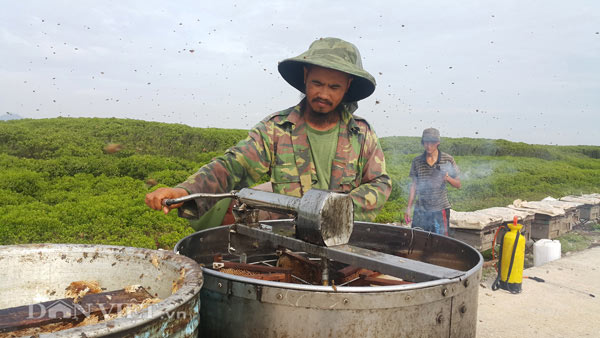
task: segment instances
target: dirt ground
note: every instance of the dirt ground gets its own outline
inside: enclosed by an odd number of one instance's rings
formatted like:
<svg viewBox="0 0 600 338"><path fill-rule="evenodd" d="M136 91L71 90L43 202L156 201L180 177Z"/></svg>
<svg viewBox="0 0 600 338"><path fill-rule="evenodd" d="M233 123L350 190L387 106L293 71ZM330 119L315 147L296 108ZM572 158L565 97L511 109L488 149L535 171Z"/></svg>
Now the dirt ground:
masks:
<svg viewBox="0 0 600 338"><path fill-rule="evenodd" d="M524 269L524 276L539 277L546 281L542 283L524 277L522 286L523 290L521 294L511 294L505 290L492 291L490 287L496 275L488 273L487 278L480 283L478 315L477 338L506 337L600 337L600 232L590 224L578 227L568 234L570 240L562 246L571 246L571 237L578 248L573 250L582 250L581 243L588 248L581 251L571 251L564 254L562 258L538 267Z"/></svg>

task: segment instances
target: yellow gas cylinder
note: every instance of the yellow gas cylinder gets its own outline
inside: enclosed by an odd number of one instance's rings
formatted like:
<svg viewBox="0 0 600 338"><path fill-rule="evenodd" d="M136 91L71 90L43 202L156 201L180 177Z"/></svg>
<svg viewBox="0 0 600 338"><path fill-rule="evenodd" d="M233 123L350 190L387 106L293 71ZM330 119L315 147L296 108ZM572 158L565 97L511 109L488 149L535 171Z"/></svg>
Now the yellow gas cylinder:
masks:
<svg viewBox="0 0 600 338"><path fill-rule="evenodd" d="M526 238L520 232L522 225L517 223L517 217L515 217L514 222L508 224L509 231L505 233L500 243L500 249L499 272L498 277L492 286L493 291L499 287L514 293L520 293L521 289L524 263L525 249Z"/></svg>

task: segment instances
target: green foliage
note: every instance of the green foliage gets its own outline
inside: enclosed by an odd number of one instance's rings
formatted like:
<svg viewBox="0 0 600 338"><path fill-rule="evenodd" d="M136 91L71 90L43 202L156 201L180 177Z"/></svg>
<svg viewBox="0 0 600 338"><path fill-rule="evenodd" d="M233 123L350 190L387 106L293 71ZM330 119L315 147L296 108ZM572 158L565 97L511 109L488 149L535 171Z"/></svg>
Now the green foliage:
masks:
<svg viewBox="0 0 600 338"><path fill-rule="evenodd" d="M177 218L174 212L166 217L161 213L147 208L144 203L144 197L149 191L141 181L126 177L112 178L101 175L97 177L89 174L78 174L74 176L62 177L47 181L54 189L40 196L39 200L21 199L21 203L0 204L0 244L42 242L65 243L87 243L108 244L171 249L178 239L193 232L185 220ZM18 197L13 194L13 199Z"/></svg>
<svg viewBox="0 0 600 338"><path fill-rule="evenodd" d="M400 209L395 206L403 202L393 201L397 203L386 203L383 208L377 216L374 222L383 223L391 223L400 222L400 220L403 220L406 208ZM406 204L406 202L403 203Z"/></svg>
<svg viewBox="0 0 600 338"><path fill-rule="evenodd" d="M440 146L441 150L454 156L461 172L462 189L448 188L450 202L455 210L470 211L495 206L504 206L512 203L515 199L538 200L548 196L561 197L565 195L598 192L600 179L600 161L598 157L600 147L586 146L554 146L530 145L502 140L492 140L457 138L444 138ZM411 181L408 176L412 159L424 151L418 137L390 137L380 140L386 156L386 164L394 185L392 194L377 221L388 221L391 217L397 222L402 220ZM388 210L396 210L397 215L391 216Z"/></svg>
<svg viewBox="0 0 600 338"><path fill-rule="evenodd" d="M31 196L33 197L38 196L44 192L46 185L43 174L27 170L9 169L3 171L0 177L0 189L4 189L27 196Z"/></svg>
<svg viewBox="0 0 600 338"><path fill-rule="evenodd" d="M181 238L193 232L187 221L178 218L174 212L166 216L150 209L144 203L144 198L152 184L172 186L184 180L201 166L246 136L248 132L241 130L198 129L186 126L118 119L72 119L58 118L38 120L14 120L0 123L0 244L30 243L35 242L112 244L153 248L171 248ZM117 144L117 148L106 147L110 144Z"/></svg>
<svg viewBox="0 0 600 338"><path fill-rule="evenodd" d="M156 181L156 183L161 184L167 186L174 186L184 181L189 177L192 172L185 170L174 170L168 169L166 170L162 170L151 173L148 177Z"/></svg>
<svg viewBox="0 0 600 338"><path fill-rule="evenodd" d="M594 146L561 146L539 145L532 145L520 142L512 142L504 140L474 139L464 138L442 138L439 149L454 156L497 156L528 157L549 160L560 160L568 158L596 159L600 159L600 147ZM422 153L423 149L420 143L420 138L416 137L388 137L381 139L382 148L386 154L413 154Z"/></svg>
<svg viewBox="0 0 600 338"><path fill-rule="evenodd" d="M202 166L248 135L244 130L199 129L181 125L118 119L57 118L37 120L17 120L0 122L0 231L0 245L38 242L108 244L169 249L181 238L193 232L187 221L177 217L174 211L167 216L144 205L144 195L160 186L175 186ZM443 138L441 149L453 155L461 169L462 189L449 188L450 199L455 210L470 210L509 204L515 199L535 200L551 195L555 197L571 194L597 192L600 179L600 147L586 146L570 146L566 147L530 145L499 140L452 139ZM390 198L377 218L377 222L390 223L403 221L411 181L408 175L412 159L423 150L417 137L392 137L380 139L386 155L388 171L394 182Z"/></svg>
<svg viewBox="0 0 600 338"><path fill-rule="evenodd" d="M107 144L118 144L122 147L115 157L127 157L134 154L181 158L197 162L202 153L211 152L220 153L248 135L246 131L209 128L203 129L182 125L122 119L78 118L55 118L34 120L26 119L0 122L0 153L26 158L45 159L67 156L84 157L102 155Z"/></svg>
<svg viewBox="0 0 600 338"><path fill-rule="evenodd" d="M562 254L569 252L576 251L580 251L589 248L594 239L575 232L571 232L559 237L558 239L561 244L561 250Z"/></svg>
<svg viewBox="0 0 600 338"><path fill-rule="evenodd" d="M167 158L159 156L145 155L133 155L119 160L117 166L119 170L120 176L127 176L142 180L146 178L151 173L163 170L168 170L185 169L189 171L193 170L193 165L187 161L183 161L173 158Z"/></svg>

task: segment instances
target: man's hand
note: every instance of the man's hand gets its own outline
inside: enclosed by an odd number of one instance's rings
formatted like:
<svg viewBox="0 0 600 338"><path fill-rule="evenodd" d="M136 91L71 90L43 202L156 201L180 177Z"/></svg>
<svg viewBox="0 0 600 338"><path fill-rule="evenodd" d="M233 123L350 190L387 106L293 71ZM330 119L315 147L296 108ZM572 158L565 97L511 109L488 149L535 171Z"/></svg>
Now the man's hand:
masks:
<svg viewBox="0 0 600 338"><path fill-rule="evenodd" d="M444 179L444 181L449 183L449 184L455 188L460 189L461 185L461 182L459 178L458 177L454 178L447 173L449 172L446 172Z"/></svg>
<svg viewBox="0 0 600 338"><path fill-rule="evenodd" d="M405 213L404 217L406 224L408 224L412 221L410 216L411 212L411 207L407 207L407 209Z"/></svg>
<svg viewBox="0 0 600 338"><path fill-rule="evenodd" d="M162 210L166 215L172 209L180 207L183 203L175 204L177 205L166 206L162 205L162 201L166 199L173 199L189 195L185 189L179 188L159 188L153 192L146 195L145 199L145 203L151 208L155 210Z"/></svg>

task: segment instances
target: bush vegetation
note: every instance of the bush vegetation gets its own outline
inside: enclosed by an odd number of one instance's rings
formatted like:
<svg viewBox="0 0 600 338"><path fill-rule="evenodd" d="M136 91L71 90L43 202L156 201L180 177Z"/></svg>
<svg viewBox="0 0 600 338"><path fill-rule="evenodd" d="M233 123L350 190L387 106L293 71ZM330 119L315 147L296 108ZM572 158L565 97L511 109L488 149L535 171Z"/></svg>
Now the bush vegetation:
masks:
<svg viewBox="0 0 600 338"><path fill-rule="evenodd" d="M570 194L600 192L600 146L566 146L532 145L499 140L456 138L443 138L439 149L453 155L461 171L462 188L459 190L448 187L449 198L454 210L471 211L496 206L504 206L512 203L515 199L530 200L539 200L548 196L559 197ZM398 222L406 207L406 201L411 180L408 175L412 159L423 151L419 137L388 137L381 139L389 172L393 180L394 188L389 200L384 209L377 218L377 222Z"/></svg>
<svg viewBox="0 0 600 338"><path fill-rule="evenodd" d="M182 181L204 164L247 135L245 130L203 129L180 125L120 119L72 118L0 121L0 245L39 242L108 244L169 249L183 236L193 232L186 221L171 213L167 216L145 207L144 195L160 186L172 186ZM463 186L461 190L449 189L451 201L455 210L472 210L492 206L506 205L516 198L533 200L549 196L597 192L600 184L600 146L544 146L504 141L459 138L442 140L442 150L453 155L461 169ZM403 218L410 181L408 174L412 158L423 150L417 137L390 137L381 139L394 188L390 199L378 217L377 222L398 222Z"/></svg>

